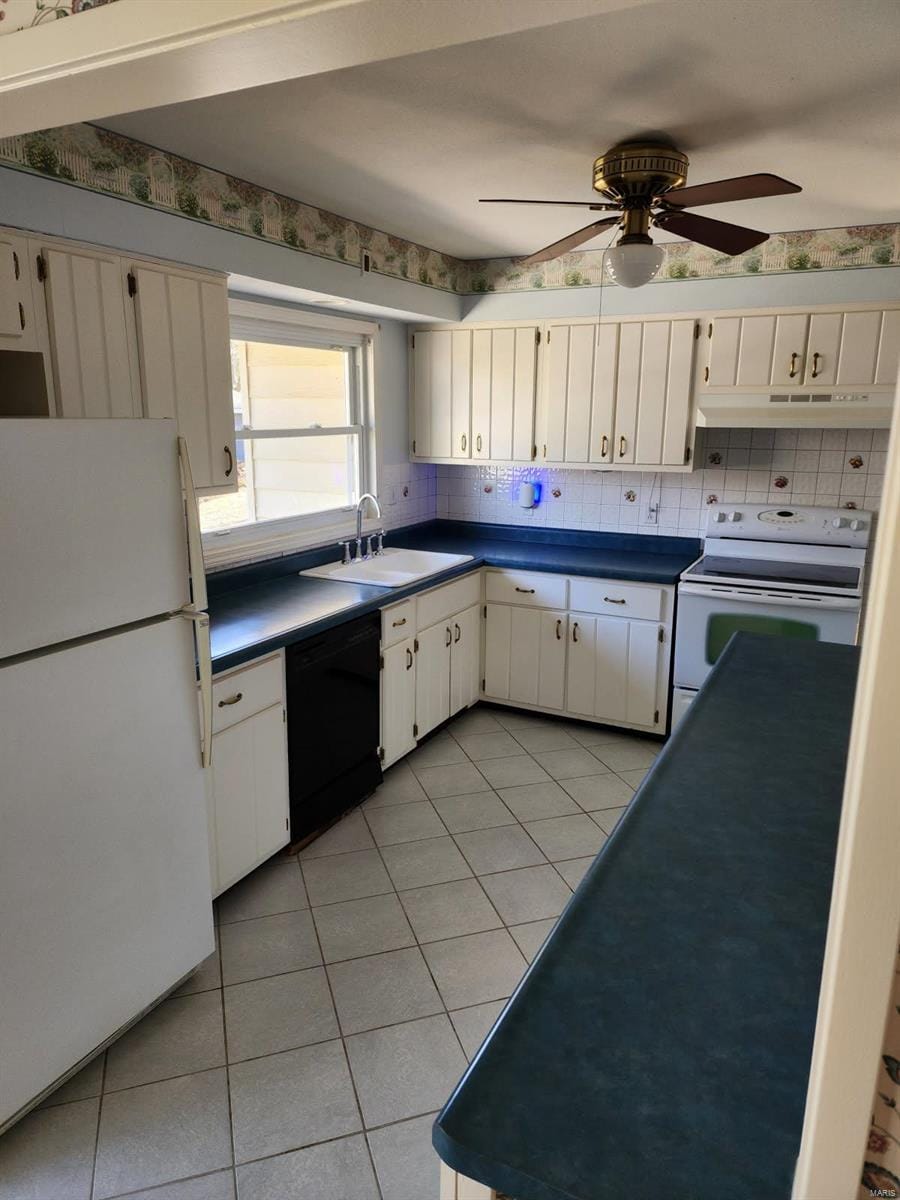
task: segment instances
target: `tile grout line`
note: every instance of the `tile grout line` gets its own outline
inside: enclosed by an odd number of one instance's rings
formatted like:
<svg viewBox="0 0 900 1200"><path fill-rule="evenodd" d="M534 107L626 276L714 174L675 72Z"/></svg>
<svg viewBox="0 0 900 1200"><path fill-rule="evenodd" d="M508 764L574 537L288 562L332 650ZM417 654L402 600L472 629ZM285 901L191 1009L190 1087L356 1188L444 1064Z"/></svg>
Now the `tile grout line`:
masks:
<svg viewBox="0 0 900 1200"><path fill-rule="evenodd" d="M360 1129L379 1200L384 1200L383 1191L375 1162L366 1132L366 1124L358 1089L349 1054L339 1012L326 962L319 932L312 910L311 901L302 866L298 853L296 860L306 898L310 906L310 916L321 962L321 967L325 980L338 1031L343 1058L353 1093L359 1119Z"/></svg>
<svg viewBox="0 0 900 1200"><path fill-rule="evenodd" d="M100 1132L105 1090L105 1084L108 1056L108 1049L103 1052L102 1058L100 1086L94 1147L89 1196L93 1200L95 1192L97 1166L99 1151Z"/></svg>

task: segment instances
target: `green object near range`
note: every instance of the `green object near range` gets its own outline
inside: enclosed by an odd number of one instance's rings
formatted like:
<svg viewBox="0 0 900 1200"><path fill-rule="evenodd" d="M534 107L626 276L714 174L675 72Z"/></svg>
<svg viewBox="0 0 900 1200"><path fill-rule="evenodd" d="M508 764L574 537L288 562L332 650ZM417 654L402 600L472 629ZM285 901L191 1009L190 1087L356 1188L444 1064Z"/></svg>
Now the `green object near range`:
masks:
<svg viewBox="0 0 900 1200"><path fill-rule="evenodd" d="M711 616L707 624L706 649L706 659L709 664L715 663L734 633L743 632L774 636L788 637L799 640L818 640L819 633L817 627L811 623L771 616L759 615L743 615L724 613Z"/></svg>

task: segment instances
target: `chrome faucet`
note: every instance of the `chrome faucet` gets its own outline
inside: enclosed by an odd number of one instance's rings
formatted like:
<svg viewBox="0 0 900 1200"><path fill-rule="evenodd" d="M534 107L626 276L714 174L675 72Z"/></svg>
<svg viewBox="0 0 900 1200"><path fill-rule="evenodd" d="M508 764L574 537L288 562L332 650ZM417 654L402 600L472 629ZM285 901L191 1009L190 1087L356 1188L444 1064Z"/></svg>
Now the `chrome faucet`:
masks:
<svg viewBox="0 0 900 1200"><path fill-rule="evenodd" d="M363 541L362 532L363 511L366 501L370 501L375 509L375 514L380 521L382 517L382 511L377 497L370 493L365 493L359 497L356 513L356 561L363 559L362 546ZM375 550L376 555L381 552L384 531L380 530L377 534L370 535L368 539L368 549L365 557L369 557L373 553L372 546L373 538L377 537L377 546Z"/></svg>

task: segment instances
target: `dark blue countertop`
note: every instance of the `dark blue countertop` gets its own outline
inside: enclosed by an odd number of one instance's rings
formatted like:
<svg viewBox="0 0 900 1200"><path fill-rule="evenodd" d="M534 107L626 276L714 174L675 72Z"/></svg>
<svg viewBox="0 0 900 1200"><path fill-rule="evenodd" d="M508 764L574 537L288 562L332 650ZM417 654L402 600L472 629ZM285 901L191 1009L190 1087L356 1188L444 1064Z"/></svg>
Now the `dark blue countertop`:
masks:
<svg viewBox="0 0 900 1200"><path fill-rule="evenodd" d="M658 1194L672 1200L788 1200L800 1139L816 1014L858 657L854 647L740 635L732 641L581 885L461 1083L434 1124L433 1145L450 1166L519 1200L632 1200Z"/></svg>
<svg viewBox="0 0 900 1200"><path fill-rule="evenodd" d="M546 529L542 531L450 521L436 521L388 533L387 545L473 555L472 561L404 588L391 589L302 577L297 572L338 558L337 547L328 547L211 575L208 580L213 666L217 673L486 565L671 584L700 553L697 539L581 532Z"/></svg>

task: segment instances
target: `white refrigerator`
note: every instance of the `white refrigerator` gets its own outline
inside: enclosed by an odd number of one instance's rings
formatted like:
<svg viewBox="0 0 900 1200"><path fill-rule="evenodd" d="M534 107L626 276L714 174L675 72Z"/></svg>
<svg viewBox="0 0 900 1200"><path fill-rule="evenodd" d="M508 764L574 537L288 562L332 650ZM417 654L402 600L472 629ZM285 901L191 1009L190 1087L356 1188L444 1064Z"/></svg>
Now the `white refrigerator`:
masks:
<svg viewBox="0 0 900 1200"><path fill-rule="evenodd" d="M0 1128L20 1116L35 1100L164 995L214 949L209 868L204 769L210 746L210 657L199 525L184 443L169 420L11 420L0 421Z"/></svg>

